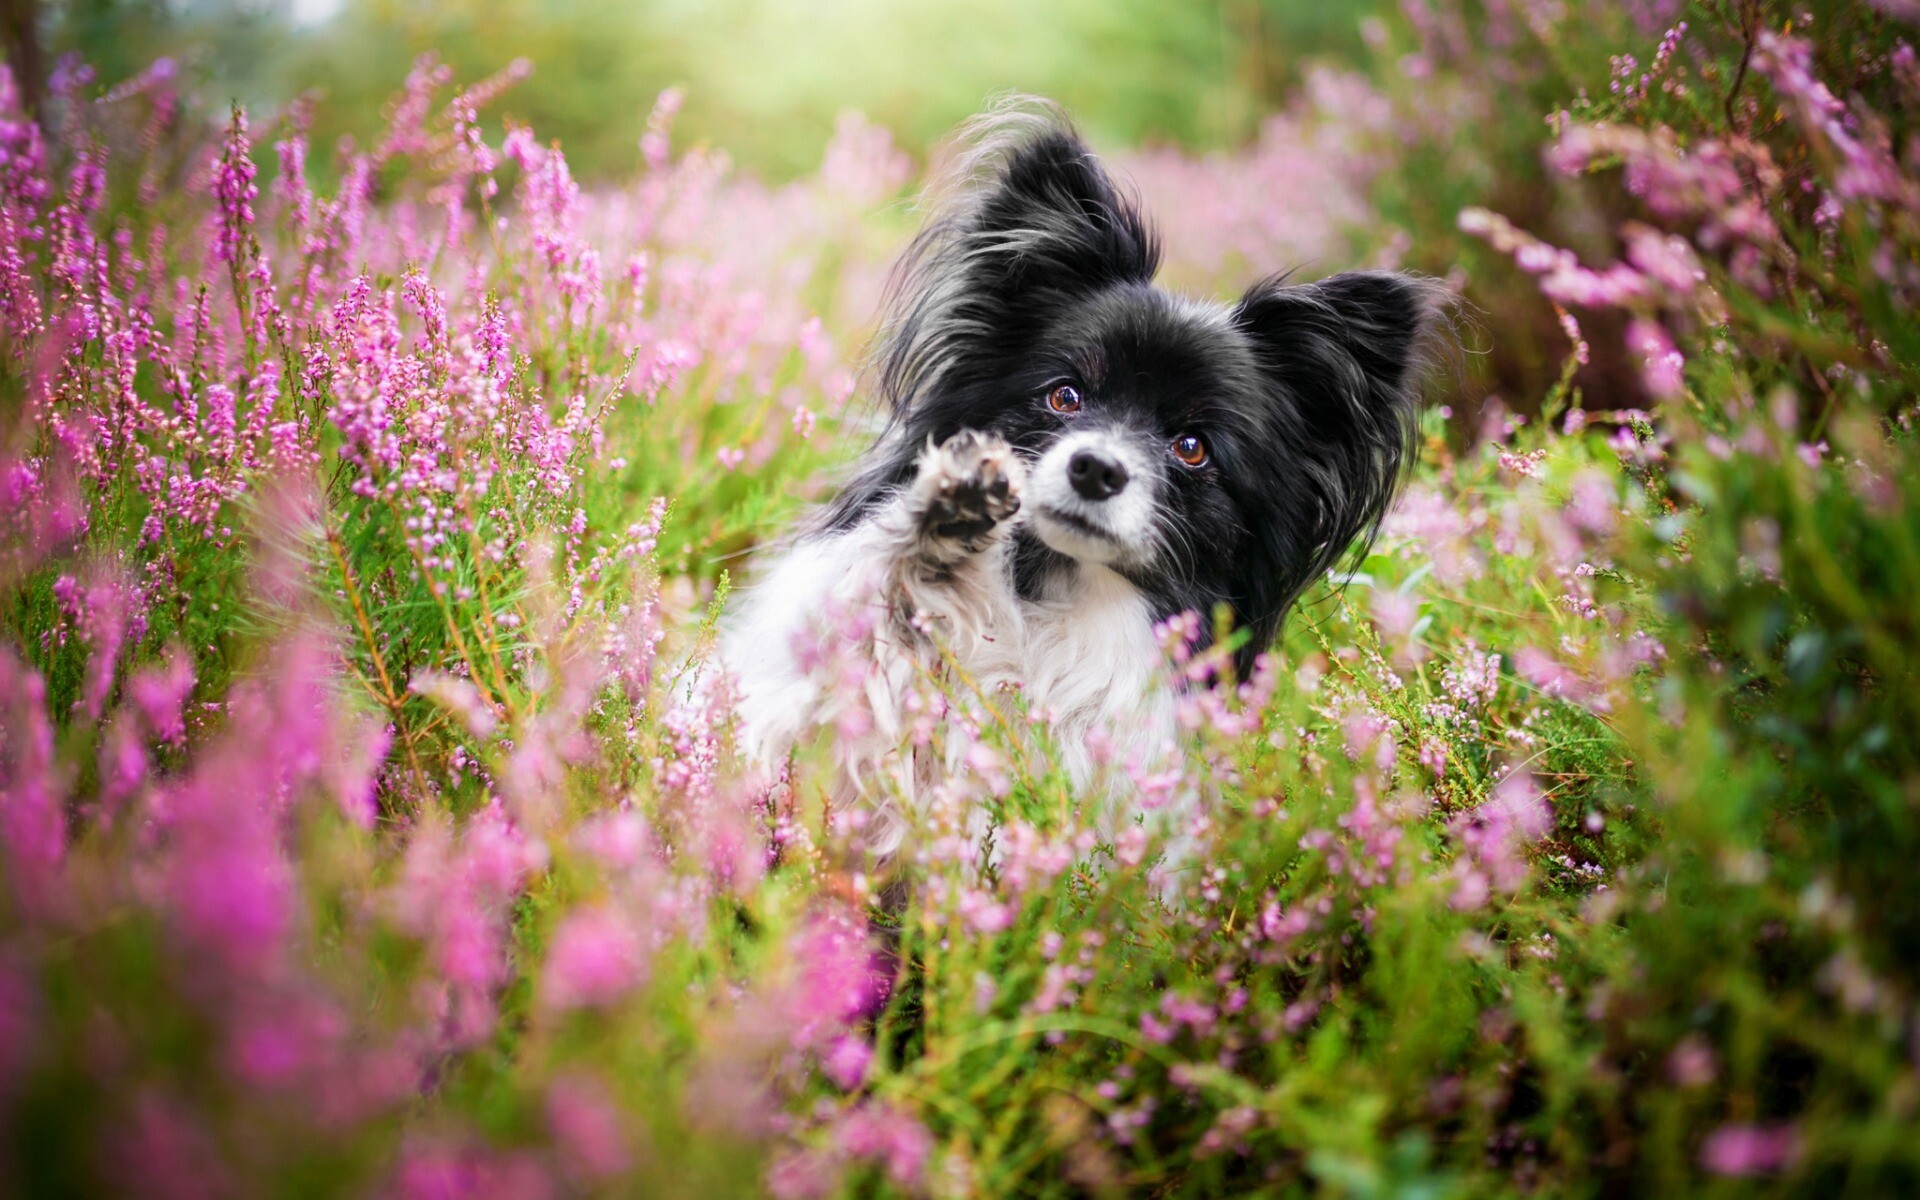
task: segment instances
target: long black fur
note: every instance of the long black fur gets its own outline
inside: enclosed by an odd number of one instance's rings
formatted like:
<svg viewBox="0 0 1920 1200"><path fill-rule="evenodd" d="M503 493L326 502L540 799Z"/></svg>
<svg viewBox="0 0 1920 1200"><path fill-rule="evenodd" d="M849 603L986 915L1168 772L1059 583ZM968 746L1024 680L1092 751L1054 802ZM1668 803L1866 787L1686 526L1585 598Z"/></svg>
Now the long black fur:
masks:
<svg viewBox="0 0 1920 1200"><path fill-rule="evenodd" d="M977 156L973 181L931 218L895 271L874 362L889 424L859 473L828 511L830 527L849 528L913 476L918 452L964 428L994 431L1036 457L1062 429L1062 419L1037 401L1055 382L1072 379L1087 397L1086 419L1121 422L1170 437L1193 431L1205 437L1212 459L1202 470L1171 470L1159 514L1167 552L1150 566L1122 571L1150 598L1158 617L1228 605L1249 636L1236 659L1243 677L1302 591L1373 534L1413 455L1422 358L1442 308L1442 292L1433 282L1397 273L1354 272L1303 285L1268 277L1230 307L1178 298L1152 285L1161 251L1152 225L1065 122L1050 114L1018 121ZM1075 566L1023 528L1016 534L1016 584L1024 598L1038 595L1049 575Z"/></svg>

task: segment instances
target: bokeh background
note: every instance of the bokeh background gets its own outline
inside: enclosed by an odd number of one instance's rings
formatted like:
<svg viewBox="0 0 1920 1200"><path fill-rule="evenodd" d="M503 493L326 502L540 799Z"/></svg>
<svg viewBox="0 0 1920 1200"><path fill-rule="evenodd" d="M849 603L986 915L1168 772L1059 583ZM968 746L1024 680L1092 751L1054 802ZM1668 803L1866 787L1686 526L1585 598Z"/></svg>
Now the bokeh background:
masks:
<svg viewBox="0 0 1920 1200"><path fill-rule="evenodd" d="M1069 106L1092 136L1107 145L1165 143L1210 150L1243 144L1296 83L1307 58L1363 62L1360 22L1375 5L1361 0L702 0L299 0L278 4L225 0L81 0L44 5L48 52L79 51L107 80L132 76L159 54L173 57L188 78L183 91L268 107L310 90L323 97L314 140L380 128L381 110L417 54L436 51L462 79L479 79L524 56L535 71L492 116L521 120L564 144L576 174L586 180L622 177L639 165L637 141L656 93L671 85L687 89L680 134L724 147L744 167L780 180L815 168L841 111L854 109L891 128L909 149L923 148L1004 88L1045 94Z"/></svg>
<svg viewBox="0 0 1920 1200"><path fill-rule="evenodd" d="M1507 46L1478 46L1447 8L1373 0L735 0L291 0L7 0L9 28L38 30L38 75L69 54L92 65L100 88L135 78L160 58L172 65L177 93L201 129L222 125L232 102L273 120L295 111L308 132L310 176L323 188L335 184L340 164L384 129L408 70L430 53L462 84L526 69L479 113L490 141L517 125L562 146L572 173L588 190L618 191L646 170L640 140L660 93L675 89L674 150L707 153L720 173L773 188L810 179L850 113L888 131L917 176L943 138L1002 92L1050 96L1142 191L1169 241L1168 284L1223 295L1271 272L1300 270L1308 278L1359 265L1411 269L1446 279L1463 293L1466 336L1451 384L1452 439L1462 445L1509 412L1537 413L1574 349L1561 318L1511 256L1458 229L1459 212L1481 205L1594 262L1615 252L1612 231L1631 206L1541 162L1542 115L1578 96L1605 97L1625 64L1554 35L1522 65ZM1582 316L1587 343L1573 379L1594 407L1642 407L1648 399L1619 314L1604 310ZM1590 14L1594 47L1657 41L1667 4L1629 4ZM896 202L867 216L878 267L911 230L910 206ZM1823 46L1858 36L1857 6L1824 3L1805 16ZM846 297L809 299L851 331L868 317L878 289L857 282ZM1483 6L1489 29L1566 25L1566 7L1520 10ZM1485 314L1498 314L1499 338L1483 336Z"/></svg>

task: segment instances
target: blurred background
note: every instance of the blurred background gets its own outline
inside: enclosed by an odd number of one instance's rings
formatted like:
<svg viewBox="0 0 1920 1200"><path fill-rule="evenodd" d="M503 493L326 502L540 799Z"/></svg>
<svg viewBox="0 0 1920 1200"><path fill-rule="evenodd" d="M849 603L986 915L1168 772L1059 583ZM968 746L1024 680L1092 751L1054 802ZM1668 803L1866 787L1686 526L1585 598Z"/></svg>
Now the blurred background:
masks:
<svg viewBox="0 0 1920 1200"><path fill-rule="evenodd" d="M97 67L103 84L133 76L160 55L176 61L185 93L232 98L259 111L311 91L317 95L315 145L381 128L381 112L417 54L434 50L465 80L481 78L524 56L535 70L492 110L562 142L576 173L587 180L624 177L639 163L637 142L655 95L669 85L687 90L676 140L723 147L740 166L775 182L815 168L839 113L852 108L893 129L903 145L916 153L1005 88L1041 93L1065 103L1097 143L1213 149L1243 144L1297 83L1306 59L1359 60L1361 18L1378 5L1362 0L674 0L43 0L4 0L11 40L37 28L44 64L75 51Z"/></svg>
<svg viewBox="0 0 1920 1200"><path fill-rule="evenodd" d="M1404 267L1445 279L1464 296L1465 353L1448 385L1455 438L1499 431L1507 413L1538 414L1579 392L1588 408L1637 409L1649 401L1621 311L1604 306L1563 315L1508 252L1460 229L1461 213L1484 207L1592 264L1618 257L1621 221L1638 218L1631 195L1549 167L1541 155L1553 120L1627 118L1681 0L1595 6L1397 3L1390 0L25 0L0 0L9 59L33 96L67 54L94 68L88 86L103 94L167 58L187 128L222 128L231 102L245 104L262 132L289 114L309 131L309 173L324 192L351 151L380 136L415 59L433 53L463 87L524 64L531 74L490 92L479 119L493 145L511 123L561 145L576 179L609 194L643 176L642 133L663 90L680 90L671 149L715 165L715 177L775 191L833 173L822 157L839 129L857 147L861 113L915 160L1001 91L1033 92L1061 101L1091 140L1139 189L1168 239L1168 285L1223 296L1274 270L1300 269L1306 279L1355 266ZM1676 70L1698 72L1699 92L1675 76L1646 104L1682 126L1721 118L1696 98L1719 94L1734 69L1713 56L1761 26L1744 4L1688 8L1704 41ZM1849 88L1887 89L1886 72L1848 66L1844 51L1877 28L1870 5L1812 0L1794 8L1823 69ZM806 297L829 322L853 330L872 310L880 266L912 225L906 207L891 203L861 217L882 247L844 271L846 295ZM711 234L738 243L773 239L766 225ZM897 198L910 166L878 183L874 201Z"/></svg>

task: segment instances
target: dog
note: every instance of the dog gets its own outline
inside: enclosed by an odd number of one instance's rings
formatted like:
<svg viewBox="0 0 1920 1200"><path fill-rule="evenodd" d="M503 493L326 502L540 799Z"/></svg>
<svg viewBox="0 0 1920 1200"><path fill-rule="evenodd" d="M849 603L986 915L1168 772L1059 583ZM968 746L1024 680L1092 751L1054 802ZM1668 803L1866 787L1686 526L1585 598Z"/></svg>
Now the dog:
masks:
<svg viewBox="0 0 1920 1200"><path fill-rule="evenodd" d="M775 773L819 729L836 728L831 801L865 813L864 850L884 858L898 852L930 787L968 765L926 747L927 680L959 680L983 697L1015 691L1049 724L1058 760L1081 795L1117 796L1128 790L1117 764L1166 763L1179 744L1164 635L1168 619L1196 613L1183 627L1204 648L1223 608L1242 637L1230 660L1245 680L1301 592L1372 535L1414 454L1420 381L1445 297L1432 281L1395 272L1355 272L1301 284L1270 276L1230 304L1191 299L1154 286L1161 244L1146 216L1056 109L1024 105L993 113L981 123L890 279L871 366L887 421L847 484L803 532L775 553L723 625L718 654L733 684L744 753ZM857 665L853 678L821 667L827 657Z"/></svg>

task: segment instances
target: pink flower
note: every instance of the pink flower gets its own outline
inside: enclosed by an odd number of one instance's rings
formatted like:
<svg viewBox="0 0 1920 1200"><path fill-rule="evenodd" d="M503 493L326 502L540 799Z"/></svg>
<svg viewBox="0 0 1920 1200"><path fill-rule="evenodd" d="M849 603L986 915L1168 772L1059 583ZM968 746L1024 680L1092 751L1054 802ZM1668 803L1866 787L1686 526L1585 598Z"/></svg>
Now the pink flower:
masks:
<svg viewBox="0 0 1920 1200"><path fill-rule="evenodd" d="M4 717L6 734L0 736L0 850L4 850L13 891L23 903L35 908L51 901L51 892L66 856L65 789L55 757L54 733L46 711L45 684L39 675L14 659L10 651L0 647L0 716Z"/></svg>
<svg viewBox="0 0 1920 1200"><path fill-rule="evenodd" d="M1450 904L1463 912L1482 906L1494 891L1509 895L1521 889L1529 873L1526 850L1552 828L1553 813L1528 774L1516 769L1496 784L1492 797L1476 808L1458 816L1448 826L1464 852L1451 873L1458 883Z"/></svg>
<svg viewBox="0 0 1920 1200"><path fill-rule="evenodd" d="M1568 522L1578 531L1597 537L1604 537L1611 533L1618 521L1618 502L1611 478L1593 469L1583 469L1572 481L1571 492L1565 513Z"/></svg>
<svg viewBox="0 0 1920 1200"><path fill-rule="evenodd" d="M1664 329L1657 323L1641 317L1629 322L1626 335L1627 346L1642 359L1642 377L1650 394L1660 400L1674 399L1682 393L1684 383L1682 373L1685 361Z"/></svg>
<svg viewBox="0 0 1920 1200"><path fill-rule="evenodd" d="M245 111L237 106L232 111L229 129L222 156L213 171L213 191L218 207L218 220L211 254L217 262L236 263L240 261L244 240L249 234L254 221L253 201L259 196L254 182L256 169L250 157L251 148Z"/></svg>
<svg viewBox="0 0 1920 1200"><path fill-rule="evenodd" d="M797 1046L816 1044L819 1038L839 1032L849 1022L874 1010L884 999L888 987L878 970L861 921L838 910L815 917L794 939L790 949L799 967L799 978L790 1000L793 1020L788 1041Z"/></svg>
<svg viewBox="0 0 1920 1200"><path fill-rule="evenodd" d="M1746 1177L1778 1173L1798 1162L1801 1152L1801 1141L1798 1131L1790 1125L1774 1124L1729 1124L1716 1129L1705 1139L1700 1152L1700 1165L1710 1173L1726 1176Z"/></svg>
<svg viewBox="0 0 1920 1200"><path fill-rule="evenodd" d="M1392 589L1375 589L1372 594L1370 605L1371 613L1385 640L1399 640L1408 636L1419 616L1419 601L1408 592Z"/></svg>
<svg viewBox="0 0 1920 1200"><path fill-rule="evenodd" d="M821 1059L822 1070L837 1086L846 1091L856 1091L864 1082L873 1057L872 1044L864 1037L848 1034L835 1038Z"/></svg>
<svg viewBox="0 0 1920 1200"><path fill-rule="evenodd" d="M767 1192L776 1200L820 1200L833 1194L844 1172L834 1156L817 1150L790 1150L776 1156L768 1171L766 1181Z"/></svg>
<svg viewBox="0 0 1920 1200"><path fill-rule="evenodd" d="M579 1007L604 1007L612 1004L645 981L648 965L644 947L631 921L605 906L581 910L566 917L554 934L542 973L542 998L545 1006L557 1012Z"/></svg>
<svg viewBox="0 0 1920 1200"><path fill-rule="evenodd" d="M820 182L830 193L852 205L862 208L871 207L897 192L907 182L912 170L911 158L894 146L892 132L883 126L874 125L858 113L844 111L837 120L834 135L827 145L819 173Z"/></svg>
<svg viewBox="0 0 1920 1200"><path fill-rule="evenodd" d="M129 1194L140 1194L162 1200L197 1200L235 1195L231 1174L218 1142L195 1107L180 1097L148 1087L129 1099L127 1116L112 1136L109 1169Z"/></svg>
<svg viewBox="0 0 1920 1200"><path fill-rule="evenodd" d="M235 1077L251 1086L265 1090L312 1086L340 1069L339 1052L348 1033L346 1020L333 1002L323 995L289 993L282 990L282 994L243 1004L229 1034L229 1057Z"/></svg>
<svg viewBox="0 0 1920 1200"><path fill-rule="evenodd" d="M1597 711L1608 711L1611 706L1578 674L1563 664L1552 654L1531 646L1514 651L1515 672L1545 695L1585 704Z"/></svg>
<svg viewBox="0 0 1920 1200"><path fill-rule="evenodd" d="M1669 1080L1681 1087L1703 1087L1713 1082L1718 1074L1717 1059L1709 1043L1696 1032L1682 1038L1668 1055L1666 1062L1666 1075Z"/></svg>
<svg viewBox="0 0 1920 1200"><path fill-rule="evenodd" d="M497 1153L478 1145L472 1146L420 1140L409 1143L403 1150L388 1193L395 1200L557 1200L558 1189L538 1160L531 1153Z"/></svg>
<svg viewBox="0 0 1920 1200"><path fill-rule="evenodd" d="M587 1185L601 1183L627 1173L633 1162L622 1113L598 1078L584 1073L570 1073L555 1081L548 1093L547 1116L556 1149L569 1175Z"/></svg>
<svg viewBox="0 0 1920 1200"><path fill-rule="evenodd" d="M176 646L168 654L164 666L136 672L129 681L128 692L143 720L150 736L161 742L176 746L184 743L186 733L182 713L194 685L192 662L186 653Z"/></svg>
<svg viewBox="0 0 1920 1200"><path fill-rule="evenodd" d="M933 1147L933 1139L922 1124L907 1114L883 1105L867 1104L857 1108L843 1118L834 1131L837 1147L851 1157L883 1162L890 1179L899 1187L916 1190L921 1184Z"/></svg>

